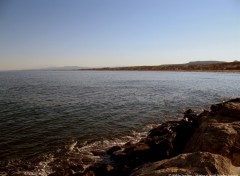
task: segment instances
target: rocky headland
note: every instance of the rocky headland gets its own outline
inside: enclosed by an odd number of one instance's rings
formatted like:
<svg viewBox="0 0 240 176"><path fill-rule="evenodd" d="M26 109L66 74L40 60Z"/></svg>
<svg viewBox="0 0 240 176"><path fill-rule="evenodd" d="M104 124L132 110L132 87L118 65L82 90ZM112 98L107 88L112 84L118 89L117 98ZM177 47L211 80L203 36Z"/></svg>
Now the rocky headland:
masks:
<svg viewBox="0 0 240 176"><path fill-rule="evenodd" d="M108 158L100 162L93 164L84 170L81 165L69 167L63 171L50 174L49 176L67 175L80 176L144 176L179 175L240 175L240 98L236 98L219 104L212 105L209 110L205 110L198 114L190 109L185 112L183 118L178 121L169 121L162 124L157 127L150 130L147 136L136 143L129 142L121 146L115 146L110 148L104 152L94 153L104 158Z"/></svg>

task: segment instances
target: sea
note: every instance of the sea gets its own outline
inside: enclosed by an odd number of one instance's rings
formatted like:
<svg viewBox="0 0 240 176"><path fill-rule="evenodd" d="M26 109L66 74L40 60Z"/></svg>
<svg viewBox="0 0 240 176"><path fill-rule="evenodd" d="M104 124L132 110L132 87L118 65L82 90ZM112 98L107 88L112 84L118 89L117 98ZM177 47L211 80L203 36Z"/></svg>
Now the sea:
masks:
<svg viewBox="0 0 240 176"><path fill-rule="evenodd" d="M84 169L93 163L108 159L97 154L115 145L122 145L127 142L136 142L145 136L150 129L168 120L178 119L182 117L184 111L190 108L198 112L209 108L211 104L223 102L231 98L240 97L240 73L208 72L174 72L152 71L2 71L0 75L0 175L32 175L46 176L58 169L63 169L72 165L81 165Z"/></svg>

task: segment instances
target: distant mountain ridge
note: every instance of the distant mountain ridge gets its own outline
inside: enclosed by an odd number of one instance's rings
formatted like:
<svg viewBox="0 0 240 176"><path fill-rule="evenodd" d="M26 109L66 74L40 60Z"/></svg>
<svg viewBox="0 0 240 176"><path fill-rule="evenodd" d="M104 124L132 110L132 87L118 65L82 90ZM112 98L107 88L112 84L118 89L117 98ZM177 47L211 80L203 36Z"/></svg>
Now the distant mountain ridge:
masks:
<svg viewBox="0 0 240 176"><path fill-rule="evenodd" d="M132 71L136 70L134 71L226 71L233 72L231 71L240 72L240 62L238 61L231 62L215 61L193 61L195 62L191 62L184 64L174 64L168 65L148 66L140 66L120 67L107 67L103 68L85 69L80 69L83 70L101 70L122 71L127 70Z"/></svg>
<svg viewBox="0 0 240 176"><path fill-rule="evenodd" d="M204 64L214 64L225 63L227 62L221 61L193 61L186 63L189 65Z"/></svg>

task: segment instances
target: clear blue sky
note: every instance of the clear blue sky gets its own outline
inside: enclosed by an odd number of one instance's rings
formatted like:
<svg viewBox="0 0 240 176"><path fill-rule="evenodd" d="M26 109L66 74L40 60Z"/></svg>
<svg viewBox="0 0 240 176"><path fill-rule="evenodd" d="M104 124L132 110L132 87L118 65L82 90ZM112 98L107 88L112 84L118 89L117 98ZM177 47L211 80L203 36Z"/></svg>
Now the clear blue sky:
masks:
<svg viewBox="0 0 240 176"><path fill-rule="evenodd" d="M240 60L240 0L141 0L73 0L69 1L53 0L0 0L0 70L36 68L50 66L84 66L93 67L110 66L155 65L177 63L200 60L222 60L227 61Z"/></svg>

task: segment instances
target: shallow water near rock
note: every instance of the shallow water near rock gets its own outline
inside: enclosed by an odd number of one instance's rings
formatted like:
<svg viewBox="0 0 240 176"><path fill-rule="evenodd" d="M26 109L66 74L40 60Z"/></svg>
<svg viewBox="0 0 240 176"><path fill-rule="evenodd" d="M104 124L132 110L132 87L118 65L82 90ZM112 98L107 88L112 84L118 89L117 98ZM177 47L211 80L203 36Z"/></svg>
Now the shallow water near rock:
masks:
<svg viewBox="0 0 240 176"><path fill-rule="evenodd" d="M240 96L240 77L239 73L217 73L175 72L139 72L71 71L23 71L19 72L0 72L0 174L4 175L16 173L21 173L27 175L48 175L54 170L59 169L73 165L78 165L84 168L96 161L109 159L94 155L112 146L122 144L129 141L136 142L146 135L147 132L152 126L167 120L180 116L185 109L192 108L198 110L201 108L207 108L211 104L223 101L230 98Z"/></svg>

